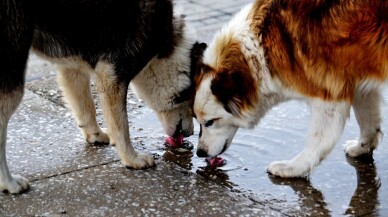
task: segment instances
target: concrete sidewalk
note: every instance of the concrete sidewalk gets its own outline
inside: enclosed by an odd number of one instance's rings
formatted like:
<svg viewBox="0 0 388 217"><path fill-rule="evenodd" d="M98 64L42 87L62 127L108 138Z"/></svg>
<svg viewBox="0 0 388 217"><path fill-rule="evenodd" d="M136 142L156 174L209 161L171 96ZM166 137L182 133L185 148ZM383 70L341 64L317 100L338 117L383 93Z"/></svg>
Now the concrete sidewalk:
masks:
<svg viewBox="0 0 388 217"><path fill-rule="evenodd" d="M237 192L233 192L215 183L165 160L162 156L155 154L157 166L146 170L131 170L122 166L113 147L109 146L93 146L85 142L68 109L64 107L59 90L55 82L55 70L51 65L32 56L28 67L27 88L23 102L11 120L8 131L7 154L10 170L15 174L21 174L30 180L31 188L28 192L18 195L0 194L0 216L283 216L281 209L274 204L255 202ZM240 9L249 0L219 0L215 1L201 0L178 0L177 5L183 5L189 22L196 28L201 39L208 43L215 31L230 18L232 14ZM148 152L163 151L163 135L154 129L139 128L137 124L142 122L137 117L144 112L145 105L130 92L128 98L128 106L131 135L136 150ZM100 111L98 107L98 121L102 119Z"/></svg>

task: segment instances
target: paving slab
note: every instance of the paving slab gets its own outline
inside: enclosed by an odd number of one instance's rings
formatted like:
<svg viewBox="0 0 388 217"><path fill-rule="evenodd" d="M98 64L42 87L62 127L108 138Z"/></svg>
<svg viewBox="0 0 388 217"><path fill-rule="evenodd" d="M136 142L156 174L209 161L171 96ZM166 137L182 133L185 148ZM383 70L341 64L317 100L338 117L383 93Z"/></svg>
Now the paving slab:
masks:
<svg viewBox="0 0 388 217"><path fill-rule="evenodd" d="M10 169L12 173L24 175L31 181L31 189L23 194L19 195L0 194L0 216L141 216L202 216L254 215L281 216L280 212L274 210L266 205L255 202L215 183L179 167L174 163L166 161L159 156L155 155L157 166L146 170L133 170L125 168L120 162L113 147L108 145L100 146L91 145L84 142L81 134L68 110L57 104L26 89L22 104L10 121L7 152ZM134 136L134 145L137 150L145 150L143 141ZM164 140L159 136L154 137L162 144ZM43 84L39 82L34 85Z"/></svg>
<svg viewBox="0 0 388 217"><path fill-rule="evenodd" d="M263 205L261 207L256 204L251 208L253 202L234 194L214 183L208 182L202 178L178 168L175 164L157 161L157 167L141 171L125 169L119 162L110 163L70 172L69 173L32 182L32 188L28 193L14 196L8 195L0 197L0 215L11 216L138 216L232 216L236 215L247 216L281 216L278 212L273 211Z"/></svg>

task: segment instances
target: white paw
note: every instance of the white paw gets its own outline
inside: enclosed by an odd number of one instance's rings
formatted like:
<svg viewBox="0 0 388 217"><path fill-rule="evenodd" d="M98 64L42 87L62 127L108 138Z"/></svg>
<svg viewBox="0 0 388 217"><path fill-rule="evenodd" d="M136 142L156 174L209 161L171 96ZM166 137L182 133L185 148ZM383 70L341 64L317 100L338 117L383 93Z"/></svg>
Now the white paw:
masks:
<svg viewBox="0 0 388 217"><path fill-rule="evenodd" d="M367 149L369 148L363 148L360 143L356 140L350 140L352 141L347 141L345 145L344 144L346 154L351 157L357 157L366 154L370 153L371 152Z"/></svg>
<svg viewBox="0 0 388 217"><path fill-rule="evenodd" d="M143 169L151 167L155 165L154 158L153 156L148 154L142 153L137 153L136 157L126 160L127 161L122 163L127 167L135 169Z"/></svg>
<svg viewBox="0 0 388 217"><path fill-rule="evenodd" d="M108 144L110 143L110 141L109 137L107 133L103 131L100 131L100 132L93 134L87 135L87 137L86 139L88 143L93 144L97 143Z"/></svg>
<svg viewBox="0 0 388 217"><path fill-rule="evenodd" d="M296 164L292 161L273 161L269 166L267 170L269 172L274 175L279 176L284 178L299 177L305 177L309 175L310 169L305 165L307 164L299 165Z"/></svg>
<svg viewBox="0 0 388 217"><path fill-rule="evenodd" d="M0 185L0 190L3 191L7 191L12 194L17 194L29 189L29 183L27 179L21 176L17 175L12 175L12 180L4 183L5 182L1 182Z"/></svg>

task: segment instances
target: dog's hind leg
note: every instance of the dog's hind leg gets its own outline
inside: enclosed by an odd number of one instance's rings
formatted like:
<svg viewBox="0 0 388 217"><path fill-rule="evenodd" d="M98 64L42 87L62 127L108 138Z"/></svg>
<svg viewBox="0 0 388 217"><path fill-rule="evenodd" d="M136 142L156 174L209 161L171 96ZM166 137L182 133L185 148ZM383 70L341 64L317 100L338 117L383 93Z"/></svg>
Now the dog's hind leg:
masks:
<svg viewBox="0 0 388 217"><path fill-rule="evenodd" d="M96 70L97 72L97 86L100 96L104 114L105 121L108 127L108 133L112 144L114 144L118 152L120 159L125 166L136 169L143 169L154 165L154 160L152 155L140 153L136 153L131 143L129 131L128 120L126 105L127 94L129 82L127 78L120 79L115 73L114 68L112 65L104 63L99 63Z"/></svg>
<svg viewBox="0 0 388 217"><path fill-rule="evenodd" d="M349 156L353 157L357 157L363 155L371 155L374 149L376 149L380 138L382 134L380 128L382 119L381 116L381 109L382 97L380 92L378 89L374 89L368 92L357 92L353 102L353 107L356 118L360 128L360 137L358 141L348 141L345 145L345 151Z"/></svg>
<svg viewBox="0 0 388 217"><path fill-rule="evenodd" d="M82 70L82 67L78 68L74 67L68 67L59 65L57 66L58 72L57 81L60 86L66 101L73 113L76 119L78 126L80 127L84 137L88 143L109 143L109 138L107 134L101 130L97 122L96 117L96 111L90 88L90 72L86 72Z"/></svg>
<svg viewBox="0 0 388 217"><path fill-rule="evenodd" d="M307 139L304 150L290 161L275 161L270 164L268 170L272 174L283 177L300 177L307 176L312 170L316 166L330 153L339 139L343 131L344 125L349 115L350 107L350 103L344 102L327 102L320 100L313 100L311 103L312 114L311 123Z"/></svg>

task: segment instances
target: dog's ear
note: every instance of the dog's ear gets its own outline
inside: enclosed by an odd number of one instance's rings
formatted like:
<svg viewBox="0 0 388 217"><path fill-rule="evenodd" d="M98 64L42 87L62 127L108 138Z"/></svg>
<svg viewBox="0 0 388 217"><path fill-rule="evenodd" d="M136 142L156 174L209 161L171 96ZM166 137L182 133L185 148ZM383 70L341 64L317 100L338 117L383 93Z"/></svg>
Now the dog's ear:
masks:
<svg viewBox="0 0 388 217"><path fill-rule="evenodd" d="M200 43L196 42L191 49L190 56L191 63L190 66L190 77L192 82L191 89L191 95L189 103L192 110L194 104L195 92L197 85L201 79L203 74L202 69L204 65L203 62L203 56L204 52L207 47L207 43ZM194 114L194 112L191 113Z"/></svg>
<svg viewBox="0 0 388 217"><path fill-rule="evenodd" d="M252 109L257 100L256 93L255 82L253 78L247 73L242 72L238 71L222 71L217 73L212 81L211 86L211 90L218 100L223 104L226 111L236 116L241 116L244 111Z"/></svg>
<svg viewBox="0 0 388 217"><path fill-rule="evenodd" d="M207 44L205 43L200 43L196 42L191 49L190 56L191 61L190 68L190 74L193 81L194 79L194 78L197 74L201 72L201 69L203 65L203 60L202 62L204 52L207 47Z"/></svg>

